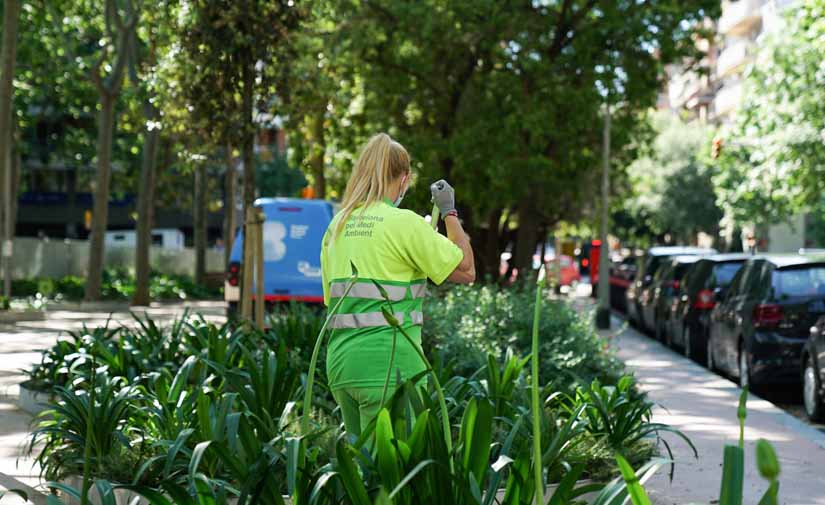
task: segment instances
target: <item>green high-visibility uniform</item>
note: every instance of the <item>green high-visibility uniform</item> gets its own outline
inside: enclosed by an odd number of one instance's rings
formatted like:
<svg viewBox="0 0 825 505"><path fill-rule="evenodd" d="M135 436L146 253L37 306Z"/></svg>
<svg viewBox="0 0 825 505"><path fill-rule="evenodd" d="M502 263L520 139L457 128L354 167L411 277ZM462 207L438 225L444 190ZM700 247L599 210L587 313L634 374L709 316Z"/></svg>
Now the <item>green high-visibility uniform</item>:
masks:
<svg viewBox="0 0 825 505"><path fill-rule="evenodd" d="M343 295L352 275L352 263L358 269L358 280L330 322L331 333L327 354L327 375L333 394L342 410L347 431L356 435L374 417L380 407L381 394L387 375L394 333L381 312L381 307L386 305L383 295L373 282L379 283L390 298L391 310L419 348L423 321L423 301L427 292L427 278L440 285L455 269L463 258L463 252L447 238L436 231L419 215L411 211L396 208L388 199L363 208L357 208L349 217L335 240L333 234L341 215L334 216L324 237L321 258L325 303L330 308L334 307ZM400 333L395 336L396 347L390 375L390 387L395 386L398 373L405 380L423 371L425 367L418 353Z"/></svg>

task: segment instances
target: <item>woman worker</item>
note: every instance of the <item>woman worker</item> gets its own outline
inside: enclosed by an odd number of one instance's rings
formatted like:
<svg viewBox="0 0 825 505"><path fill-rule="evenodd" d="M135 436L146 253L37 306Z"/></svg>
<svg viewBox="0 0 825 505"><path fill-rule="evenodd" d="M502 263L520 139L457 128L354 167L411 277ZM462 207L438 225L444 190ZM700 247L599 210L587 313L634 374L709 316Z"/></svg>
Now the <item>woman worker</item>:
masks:
<svg viewBox="0 0 825 505"><path fill-rule="evenodd" d="M380 309L387 303L373 281L381 285L390 299L392 311L419 348L424 319L422 308L428 278L438 285L447 280L458 283L472 283L475 278L474 258L469 240L462 228L455 209L454 189L443 180L430 188L447 230L447 238L440 234L418 214L398 207L410 184L410 160L406 148L383 133L372 137L362 151L347 185L340 211L331 222L323 240L321 262L325 304L332 309L344 294L352 274L352 263L358 271L358 279L330 322L331 334L327 354L327 374L332 393L342 412L347 433L357 436L376 415L381 406L383 388L388 372L394 330L386 321ZM402 335L398 334L389 385L395 386L398 373L403 381L422 372L426 368L418 353Z"/></svg>

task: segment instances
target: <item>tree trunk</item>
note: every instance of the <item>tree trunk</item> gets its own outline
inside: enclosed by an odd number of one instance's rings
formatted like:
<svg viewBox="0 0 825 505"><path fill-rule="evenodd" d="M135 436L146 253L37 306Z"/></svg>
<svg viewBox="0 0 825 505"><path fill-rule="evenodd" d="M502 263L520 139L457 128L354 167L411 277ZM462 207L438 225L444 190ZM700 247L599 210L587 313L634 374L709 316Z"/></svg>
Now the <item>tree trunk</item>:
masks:
<svg viewBox="0 0 825 505"><path fill-rule="evenodd" d="M139 184L138 205L136 265L136 285L132 305L146 306L151 302L149 290L150 274L150 250L152 242L151 229L152 231L156 164L160 131L157 127L147 131L144 140L142 165ZM147 109L152 111L147 114L147 121L154 120L157 116L155 108L149 105Z"/></svg>
<svg viewBox="0 0 825 505"><path fill-rule="evenodd" d="M255 178L254 151L255 131L253 121L254 63L248 53L241 56L245 62L243 69L243 84L242 111L244 116L242 153L243 167L243 215L248 217L250 209L254 206L255 194ZM250 240L243 240L244 258L252 258L252 253ZM252 302L243 298L240 302L242 306ZM252 268L252 265L242 264L243 269ZM244 275L241 279L247 279ZM242 285L242 293L245 288Z"/></svg>
<svg viewBox="0 0 825 505"><path fill-rule="evenodd" d="M88 301L95 301L101 298L102 273L104 265L104 241L108 218L108 205L110 189L111 169L111 158L115 110L115 100L116 96L103 91L100 95L101 109L99 113L99 123L97 153L98 160L96 185L94 197L89 254L88 274L84 299Z"/></svg>
<svg viewBox="0 0 825 505"><path fill-rule="evenodd" d="M201 162L196 169L194 176L194 187L195 191L194 206L194 241L196 258L195 267L195 282L199 285L205 284L206 264L207 230L207 211L206 204L207 200L206 196L207 190L207 172L206 165Z"/></svg>
<svg viewBox="0 0 825 505"><path fill-rule="evenodd" d="M536 218L536 213L532 210L527 198L522 203L519 209L519 226L516 239L517 244L513 259L515 267L519 269L519 278L524 279L526 274L531 270L533 256L536 250L536 246L538 237L538 222Z"/></svg>
<svg viewBox="0 0 825 505"><path fill-rule="evenodd" d="M226 145L226 154L225 191L223 233L225 250L224 257L224 266L228 266L230 258L237 226L236 205L236 189L237 173L232 155L232 149L230 145Z"/></svg>
<svg viewBox="0 0 825 505"><path fill-rule="evenodd" d="M482 278L489 276L494 280L498 278L501 261L500 226L500 222L503 212L502 208L491 211L487 218L487 228L483 238L483 249L482 249L480 270L482 273Z"/></svg>
<svg viewBox="0 0 825 505"><path fill-rule="evenodd" d="M324 160L326 148L326 144L324 126L324 121L325 109L313 115L310 119L309 132L310 130L310 151L309 164L311 172L313 176L315 198L324 199L326 195L326 185L324 169Z"/></svg>
<svg viewBox="0 0 825 505"><path fill-rule="evenodd" d="M21 169L22 163L21 154L18 149L13 149L12 166L13 170L12 175L12 184L11 219L12 226L11 229L11 236L13 240L15 229L15 225L17 221L18 207L18 200L17 196L19 192L21 173Z"/></svg>
<svg viewBox="0 0 825 505"><path fill-rule="evenodd" d="M12 130L13 82L16 60L17 33L20 4L19 0L5 0L3 15L3 36L0 57L0 160L2 166L2 199L4 203L2 211L2 242L0 242L4 275L3 294L7 297L11 295L11 250L3 247L7 241L10 246L14 235L13 209L16 199L16 193L13 193L13 172L12 149L13 137Z"/></svg>

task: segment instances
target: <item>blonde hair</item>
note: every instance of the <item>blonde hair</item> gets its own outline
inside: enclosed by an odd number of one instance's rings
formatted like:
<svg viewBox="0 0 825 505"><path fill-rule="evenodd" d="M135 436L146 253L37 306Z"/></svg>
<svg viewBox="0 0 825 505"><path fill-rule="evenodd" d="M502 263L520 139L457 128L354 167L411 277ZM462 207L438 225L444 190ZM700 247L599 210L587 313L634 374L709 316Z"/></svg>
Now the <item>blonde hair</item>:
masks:
<svg viewBox="0 0 825 505"><path fill-rule="evenodd" d="M342 208L332 239L336 238L355 209L361 206L365 208L383 198L393 182L402 176L410 172L410 161L409 156L405 148L385 133L379 133L371 138L365 146L358 159L348 182L342 202Z"/></svg>

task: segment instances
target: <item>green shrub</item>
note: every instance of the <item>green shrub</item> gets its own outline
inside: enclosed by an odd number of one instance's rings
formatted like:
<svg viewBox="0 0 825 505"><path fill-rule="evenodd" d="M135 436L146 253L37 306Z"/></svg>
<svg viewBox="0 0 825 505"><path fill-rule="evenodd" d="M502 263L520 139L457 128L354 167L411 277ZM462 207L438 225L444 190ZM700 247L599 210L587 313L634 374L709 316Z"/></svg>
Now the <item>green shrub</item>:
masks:
<svg viewBox="0 0 825 505"><path fill-rule="evenodd" d="M64 298L70 300L80 300L83 298L85 289L85 281L83 278L75 276L65 276L55 281L55 293Z"/></svg>
<svg viewBox="0 0 825 505"><path fill-rule="evenodd" d="M34 296L38 293L39 285L39 279L16 279L12 280L11 291L14 297L30 297Z"/></svg>
<svg viewBox="0 0 825 505"><path fill-rule="evenodd" d="M77 276L66 276L59 279L40 278L17 280L13 281L12 292L15 297L28 298L39 296L44 299L62 299L76 301L83 299L85 290L85 279ZM220 298L223 288L212 288L196 284L190 277L181 275L167 275L154 272L150 275L149 296L155 300L210 299ZM135 278L128 269L105 269L102 278L101 294L104 300L127 301L133 297L135 290Z"/></svg>
<svg viewBox="0 0 825 505"><path fill-rule="evenodd" d="M423 336L424 348L438 354L439 359L450 366L456 374L468 376L486 364L486 355L491 354L499 359L510 346L519 355L529 355L534 305L534 295L531 289L520 286L501 288L491 285L480 286L452 286L439 295L437 302L431 299L425 305L426 319ZM554 382L559 389L572 392L576 383L589 383L595 378L606 384L615 384L624 371L623 364L617 359L604 340L597 334L588 320L562 301L547 301L542 305L539 330L540 344L540 375L543 383Z"/></svg>

